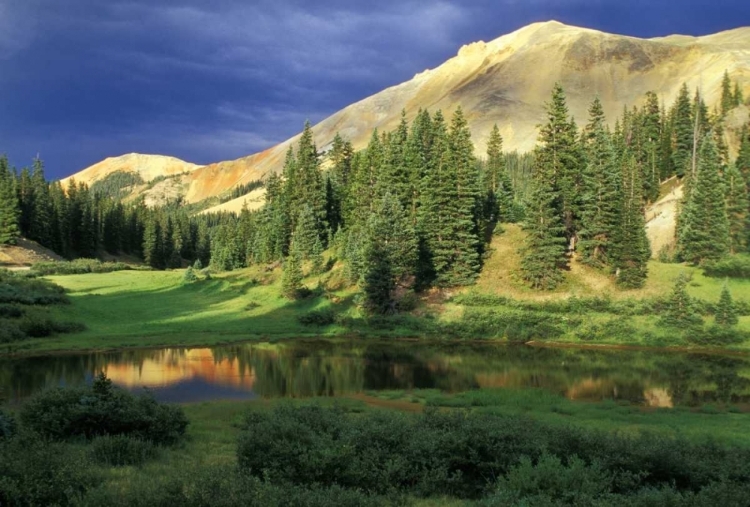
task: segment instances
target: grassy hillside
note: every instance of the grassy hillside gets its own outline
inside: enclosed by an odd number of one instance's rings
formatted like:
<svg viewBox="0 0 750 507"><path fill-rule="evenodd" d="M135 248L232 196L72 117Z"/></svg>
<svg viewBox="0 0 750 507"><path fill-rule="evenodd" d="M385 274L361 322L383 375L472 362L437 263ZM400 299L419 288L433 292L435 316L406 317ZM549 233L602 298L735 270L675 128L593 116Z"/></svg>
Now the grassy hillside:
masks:
<svg viewBox="0 0 750 507"><path fill-rule="evenodd" d="M356 304L357 290L342 282L343 268L339 263L328 273L304 280L311 289L318 288L316 297L294 302L280 297L281 268L271 270L260 266L219 274L190 283L182 283L183 271L123 271L113 273L47 277L66 289L73 305L49 310L55 318L86 323L87 330L78 334L17 343L14 347L17 352L183 344L206 345L251 339L277 339L301 336L356 336L378 334L392 337L433 335L441 338L535 340L574 343L661 346L688 346L696 344L672 339L673 332L656 326L658 317L642 310L658 298L669 294L676 279L682 272L693 277L687 289L691 296L713 303L718 300L724 280L705 277L699 269L689 266L651 261L647 285L641 290L623 291L617 289L611 276L573 261L565 284L552 293L530 290L518 277L519 258L517 248L524 238L519 226L507 225L504 233L493 240L491 253L476 286L445 292L433 291L423 296L417 308L409 314L369 322ZM326 326L305 326L297 319L313 310L333 309L337 322ZM599 310L552 307L557 303L591 299L605 300L609 306ZM728 280L728 285L736 301L750 302L750 280ZM641 306L641 313L624 315L615 309L629 305ZM739 329L750 331L750 317L740 317ZM544 332L547 324L556 325L560 331L552 334ZM750 348L747 342L730 346L735 349ZM507 324L507 318L519 325Z"/></svg>

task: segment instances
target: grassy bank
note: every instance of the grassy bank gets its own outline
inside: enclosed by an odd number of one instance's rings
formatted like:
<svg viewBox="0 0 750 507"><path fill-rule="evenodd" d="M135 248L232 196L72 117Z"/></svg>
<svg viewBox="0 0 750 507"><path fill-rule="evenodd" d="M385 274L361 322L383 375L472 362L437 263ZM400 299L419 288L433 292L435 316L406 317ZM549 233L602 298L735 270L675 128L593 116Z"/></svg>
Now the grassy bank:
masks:
<svg viewBox="0 0 750 507"><path fill-rule="evenodd" d="M280 297L281 270L260 266L209 276L184 284L182 271L126 271L45 277L64 288L72 304L43 310L55 320L85 323L85 332L17 342L3 347L5 352L16 353L115 348L190 345L212 345L249 340L272 340L306 336L341 337L374 336L485 340L619 346L729 349L739 351L750 351L750 342L743 337L750 333L750 280L708 278L700 269L685 265L651 262L646 287L632 291L617 291L613 279L600 271L572 262L566 283L554 292L531 291L518 278L518 256L516 249L524 233L516 226L507 226L503 235L493 240L492 252L475 287L423 294L414 311L388 318L369 318L357 307L357 290L343 281L343 266L336 264L330 272L304 280L315 296L297 302ZM704 332L659 326L661 307L680 274L691 277L686 292L700 303L705 322ZM736 302L745 309L731 340L707 332L713 320L710 309L717 301L726 282ZM322 322L302 324L305 316L323 310Z"/></svg>
<svg viewBox="0 0 750 507"><path fill-rule="evenodd" d="M434 432L449 446L502 446L505 452L473 455L456 454L453 458L439 448L432 451L434 460L449 459L470 474L472 459L486 460L493 455L491 467L506 467L497 461L510 460L507 464L513 471L517 465L512 455L536 452L537 439L523 439L528 436L558 435L579 449L578 456L588 462L589 447L599 440L617 446L617 442L633 441L634 445L620 450L644 458L631 461L613 452L616 467L654 467L662 464L671 468L644 473L639 480L657 484L662 480L654 474L677 472L677 480L688 480L682 474L702 473L689 464L671 459L678 456L677 445L716 450L717 455L727 449L740 454L750 448L750 441L745 430L750 422L750 414L739 408L707 406L690 409L685 408L652 410L626 404L604 403L573 403L561 397L536 390L480 390L453 396L434 391L383 392L336 399L322 398L252 402L215 402L181 405L190 423L185 438L176 446L160 447L155 456L138 465L124 466L96 465L93 490L71 504L92 505L99 499L121 498L119 505L137 499L143 505L169 505L168 500L189 490L195 505L264 505L261 496L255 497L255 502L240 501L241 489L228 483L238 464L238 442L254 445L269 445L272 452L283 451L285 431L294 429L293 422L299 408L311 406L339 407L339 415L318 413L331 423L361 426L355 431L370 432L384 446L370 454L364 442L352 454L363 466L370 460L381 460L400 437L390 432L378 433L377 424L420 424L418 413L429 407L438 407L439 415L423 429ZM373 505L495 505L475 501L459 486L469 479L469 475L444 478L456 483L455 494L405 489L388 496L377 496L377 487L360 492L374 499ZM307 459L328 461L344 450L328 440L315 438L300 445L310 453L299 463L294 462L295 452L291 451L289 467L314 466ZM248 425L262 425L269 417L278 419L280 433L265 441L260 433L247 430ZM58 452L85 459L91 444L73 443L57 448ZM508 441L489 438L492 433L475 438L470 436L487 424L507 435ZM270 484L285 485L279 468L268 477ZM476 483L483 490L493 491L492 479ZM262 463L274 470L274 454L263 457ZM580 480L591 477L592 470L578 470ZM430 444L413 435L415 448ZM360 478L349 476L344 480L379 480L369 475ZM301 475L294 481L294 487L308 485ZM280 406L296 410L290 412L272 415ZM502 483L497 491L512 490L512 484ZM532 459L537 466L544 460L544 453ZM408 462L390 462L391 467L409 466ZM660 452L651 447L640 447L644 442L659 446ZM308 500L298 505L328 505ZM611 503L601 502L596 505L620 505L615 497ZM532 480L527 487L545 489ZM660 505L644 501L627 505ZM687 450L684 455L693 461L697 459ZM211 474L230 474L221 479ZM243 474L259 472L245 468ZM322 484L334 477L321 477ZM313 425L312 433L323 430ZM209 488L198 494L196 488ZM462 430L472 433L460 437ZM77 461L82 468L88 462ZM709 466L704 472L715 473ZM553 443L547 451L555 452Z"/></svg>

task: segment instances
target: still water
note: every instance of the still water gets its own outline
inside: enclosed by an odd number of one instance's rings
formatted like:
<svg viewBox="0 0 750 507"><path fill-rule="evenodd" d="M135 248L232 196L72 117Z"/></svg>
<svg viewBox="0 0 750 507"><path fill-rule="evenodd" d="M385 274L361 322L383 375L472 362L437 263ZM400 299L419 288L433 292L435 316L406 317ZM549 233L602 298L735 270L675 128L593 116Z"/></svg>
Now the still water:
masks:
<svg viewBox="0 0 750 507"><path fill-rule="evenodd" d="M264 343L243 344L208 348L172 348L18 358L0 358L0 401L17 402L45 388L90 382L97 372L103 371L118 385L133 391L148 388L160 401L191 402L212 400L324 396L341 396L377 390L404 389L438 389L447 393L483 388L541 388L579 401L622 400L650 406L668 407L709 402L750 403L750 358L725 356L644 351L603 351L539 348L493 344L433 344L394 342L357 342L335 343L305 340L272 344Z"/></svg>

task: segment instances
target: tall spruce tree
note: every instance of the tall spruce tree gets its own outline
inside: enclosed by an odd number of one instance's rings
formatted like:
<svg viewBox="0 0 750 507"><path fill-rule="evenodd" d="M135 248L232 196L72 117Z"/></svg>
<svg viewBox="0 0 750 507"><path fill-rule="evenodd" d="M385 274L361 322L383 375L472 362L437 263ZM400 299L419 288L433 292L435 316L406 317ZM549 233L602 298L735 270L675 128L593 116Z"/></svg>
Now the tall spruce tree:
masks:
<svg viewBox="0 0 750 507"><path fill-rule="evenodd" d="M721 114L722 116L726 116L729 111L735 107L735 102L733 94L732 85L728 71L726 69L722 80L721 89L722 90L720 102Z"/></svg>
<svg viewBox="0 0 750 507"><path fill-rule="evenodd" d="M660 167L660 178L662 181L672 177L675 173L673 154L673 121L671 115L667 113L666 108L662 106L660 144L659 151L660 159L659 163Z"/></svg>
<svg viewBox="0 0 750 507"><path fill-rule="evenodd" d="M576 239L583 182L577 185L578 179L582 179L581 163L582 159L577 140L575 125L569 118L564 91L558 83L553 89L551 102L546 105L548 122L541 128L537 147L535 151L534 180L527 204L524 227L527 232L527 238L522 249L522 276L534 288L548 290L556 288L564 279L563 270L567 269L569 260L567 254L568 245Z"/></svg>
<svg viewBox="0 0 750 507"><path fill-rule="evenodd" d="M648 264L651 254L648 238L646 232L642 193L641 173L632 154L622 162L622 183L620 195L620 219L612 250L617 277L617 284L621 287L629 289L639 288L643 286L646 280L648 272Z"/></svg>
<svg viewBox="0 0 750 507"><path fill-rule="evenodd" d="M712 136L707 136L702 143L698 159L696 176L682 208L678 232L678 249L683 259L694 264L700 264L706 261L719 259L729 251L730 239L724 187L720 172L719 157Z"/></svg>
<svg viewBox="0 0 750 507"><path fill-rule="evenodd" d="M377 243L380 254L388 256L390 268L395 283L399 283L414 275L417 258L417 241L415 231L404 209L396 196L386 193L380 201L375 212L368 221L368 240L370 244Z"/></svg>
<svg viewBox="0 0 750 507"><path fill-rule="evenodd" d="M11 245L15 243L20 234L19 222L20 214L20 208L17 196L15 174L11 170L7 159L3 154L0 158L0 245Z"/></svg>
<svg viewBox="0 0 750 507"><path fill-rule="evenodd" d="M433 145L443 150L435 155L430 173L426 179L423 231L430 250L436 278L435 283L440 286L447 287L472 284L475 280L481 267L480 254L481 243L478 227L478 217L481 194L479 186L479 175L468 125L460 107L454 113L449 132L440 132L440 128L436 126L436 135L445 136Z"/></svg>
<svg viewBox="0 0 750 507"><path fill-rule="evenodd" d="M33 195L31 202L31 211L29 219L29 237L44 246L49 247L53 247L53 234L51 229L52 221L52 203L49 192L49 188L44 173L44 166L42 161L37 157L33 163L33 167L31 177L31 191Z"/></svg>
<svg viewBox="0 0 750 507"><path fill-rule="evenodd" d="M285 260L283 267L282 280L282 295L289 299L298 299L302 294L303 285L302 284L303 277L302 270L302 256L293 239L289 255Z"/></svg>
<svg viewBox="0 0 750 507"><path fill-rule="evenodd" d="M674 148L672 154L672 160L675 171L678 177L682 178L688 173L691 165L693 150L694 130L695 130L693 113L688 90L687 84L683 84L672 110L672 129L674 137Z"/></svg>
<svg viewBox="0 0 750 507"><path fill-rule="evenodd" d="M314 212L310 204L304 203L299 211L293 237L296 245L303 260L311 259L315 249L316 239L319 243L320 239Z"/></svg>
<svg viewBox="0 0 750 507"><path fill-rule="evenodd" d="M163 249L161 225L158 219L154 214L150 214L149 218L146 222L145 232L144 230L143 249L144 261L153 268L158 269L164 269L166 263L164 259L164 253Z"/></svg>
<svg viewBox="0 0 750 507"><path fill-rule="evenodd" d="M735 163L737 168L742 175L750 191L750 124L745 124L742 128L740 134L740 145L738 155Z"/></svg>
<svg viewBox="0 0 750 507"><path fill-rule="evenodd" d="M660 151L661 145L661 113L657 95L653 92L648 92L646 96L646 103L639 116L640 122L640 139L639 162L642 168L643 194L647 202L655 202L659 197L661 174L660 162L662 158Z"/></svg>
<svg viewBox="0 0 750 507"><path fill-rule="evenodd" d="M553 290L564 281L564 270L568 267L567 246L567 241L557 205L558 196L548 181L538 176L532 184L532 190L526 204L526 215L524 223L524 229L527 235L524 245L521 250L522 260L521 264L522 276L534 289L547 290Z"/></svg>
<svg viewBox="0 0 750 507"><path fill-rule="evenodd" d="M584 163L577 137L577 129L574 121L570 118L564 90L560 84L556 82L552 94L552 99L546 106L548 122L541 128L539 139L540 148L536 152L536 166L540 176L546 179L552 190L556 195L555 204L560 215L567 239L575 244L580 212L580 203L583 167Z"/></svg>
<svg viewBox="0 0 750 507"><path fill-rule="evenodd" d="M726 204L729 228L729 251L734 254L747 251L748 242L748 214L750 203L748 199L747 187L745 182L735 164L730 164L725 174Z"/></svg>
<svg viewBox="0 0 750 507"><path fill-rule="evenodd" d="M490 221L495 222L507 221L511 218L514 198L512 184L506 165L506 160L503 151L503 139L496 123L491 131L487 146L487 156L485 168L485 180L488 187L488 200L493 209Z"/></svg>
<svg viewBox="0 0 750 507"><path fill-rule="evenodd" d="M621 182L613 144L610 136L606 129L605 119L600 100L596 98L589 110L590 120L584 130L583 138L587 161L584 174L584 184L581 197L581 213L578 251L582 262L594 266L602 266L609 262L610 245L618 224L618 199Z"/></svg>
<svg viewBox="0 0 750 507"><path fill-rule="evenodd" d="M739 82L735 81L733 97L734 106L737 107L743 105L745 101L743 92Z"/></svg>
<svg viewBox="0 0 750 507"><path fill-rule="evenodd" d="M379 314L388 314L396 312L396 302L393 297L396 286L394 279L390 256L386 253L383 244L373 242L368 245L365 257L367 268L365 273L363 290L365 298L365 308L372 313Z"/></svg>
<svg viewBox="0 0 750 507"><path fill-rule="evenodd" d="M292 161L288 158L288 167L285 171L285 190L286 198L285 205L288 211L290 218L291 231L295 230L297 222L297 211L305 204L309 205L312 210L317 232L322 241L327 240L326 206L326 194L324 182L320 169L320 158L313 137L311 124L307 121L298 144L296 159Z"/></svg>

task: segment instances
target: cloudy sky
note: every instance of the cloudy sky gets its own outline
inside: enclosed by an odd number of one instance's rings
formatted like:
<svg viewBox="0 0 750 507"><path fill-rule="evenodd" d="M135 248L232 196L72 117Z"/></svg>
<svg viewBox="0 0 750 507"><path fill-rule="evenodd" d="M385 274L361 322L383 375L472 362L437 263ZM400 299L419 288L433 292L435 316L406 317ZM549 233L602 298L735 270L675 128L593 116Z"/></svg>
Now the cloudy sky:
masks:
<svg viewBox="0 0 750 507"><path fill-rule="evenodd" d="M15 166L27 165L38 153L45 161L49 177L63 177L105 158L131 152L167 154L199 164L236 158L267 148L296 134L306 119L316 122L349 104L402 81L453 56L461 45L478 40L490 40L535 21L555 20L611 32L647 37L677 33L700 35L750 24L750 3L746 0L525 0L381 0L375 3L347 0L0 0L0 153L7 153Z"/></svg>

